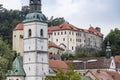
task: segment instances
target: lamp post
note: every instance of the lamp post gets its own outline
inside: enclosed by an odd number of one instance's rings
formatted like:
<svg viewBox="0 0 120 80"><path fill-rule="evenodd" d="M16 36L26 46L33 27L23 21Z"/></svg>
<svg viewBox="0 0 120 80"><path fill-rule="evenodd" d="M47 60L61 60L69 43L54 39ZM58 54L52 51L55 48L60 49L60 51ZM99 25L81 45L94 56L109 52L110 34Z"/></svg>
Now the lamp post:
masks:
<svg viewBox="0 0 120 80"><path fill-rule="evenodd" d="M86 68L87 63L94 62L98 61L96 60L98 59L93 59L85 61L77 60L73 60L73 63L81 63L81 61L84 65L84 72L83 77L85 75L86 71L87 66Z"/></svg>

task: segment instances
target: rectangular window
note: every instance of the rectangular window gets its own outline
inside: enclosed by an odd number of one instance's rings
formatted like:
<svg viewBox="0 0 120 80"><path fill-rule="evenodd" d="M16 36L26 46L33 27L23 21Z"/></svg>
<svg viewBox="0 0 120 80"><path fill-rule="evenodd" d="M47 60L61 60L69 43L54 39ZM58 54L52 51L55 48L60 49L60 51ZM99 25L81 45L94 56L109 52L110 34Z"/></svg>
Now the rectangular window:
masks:
<svg viewBox="0 0 120 80"><path fill-rule="evenodd" d="M81 38L80 41L81 43Z"/></svg>
<svg viewBox="0 0 120 80"><path fill-rule="evenodd" d="M71 35L71 32L68 33Z"/></svg>
<svg viewBox="0 0 120 80"><path fill-rule="evenodd" d="M63 33L66 34L66 31Z"/></svg>
<svg viewBox="0 0 120 80"><path fill-rule="evenodd" d="M61 32L61 35L63 35L63 32Z"/></svg>
<svg viewBox="0 0 120 80"><path fill-rule="evenodd" d="M55 40L58 42L58 39Z"/></svg>
<svg viewBox="0 0 120 80"><path fill-rule="evenodd" d="M72 51L74 49L73 45L72 47Z"/></svg>
<svg viewBox="0 0 120 80"><path fill-rule="evenodd" d="M79 33L76 33L76 37L78 34Z"/></svg>
<svg viewBox="0 0 120 80"><path fill-rule="evenodd" d="M63 38L63 41L65 41L65 38Z"/></svg>
<svg viewBox="0 0 120 80"><path fill-rule="evenodd" d="M54 34L55 35L56 35L55 31Z"/></svg>

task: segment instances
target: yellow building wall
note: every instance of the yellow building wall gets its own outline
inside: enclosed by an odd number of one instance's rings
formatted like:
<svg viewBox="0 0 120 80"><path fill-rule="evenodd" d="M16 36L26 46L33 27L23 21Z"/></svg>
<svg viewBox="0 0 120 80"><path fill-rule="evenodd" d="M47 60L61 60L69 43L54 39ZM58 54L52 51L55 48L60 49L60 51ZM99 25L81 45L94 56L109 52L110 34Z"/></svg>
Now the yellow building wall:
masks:
<svg viewBox="0 0 120 80"><path fill-rule="evenodd" d="M23 55L23 30L16 30L14 31L13 32L13 51L16 51L16 53L21 55L22 57Z"/></svg>

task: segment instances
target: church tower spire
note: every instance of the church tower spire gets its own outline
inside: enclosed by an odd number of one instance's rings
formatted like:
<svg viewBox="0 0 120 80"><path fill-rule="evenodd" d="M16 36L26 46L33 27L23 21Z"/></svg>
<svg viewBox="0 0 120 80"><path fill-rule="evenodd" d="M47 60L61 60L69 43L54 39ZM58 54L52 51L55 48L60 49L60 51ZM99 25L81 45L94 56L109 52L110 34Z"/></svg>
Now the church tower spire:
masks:
<svg viewBox="0 0 120 80"><path fill-rule="evenodd" d="M29 3L30 8L30 12L41 12L41 0L30 0L30 5Z"/></svg>
<svg viewBox="0 0 120 80"><path fill-rule="evenodd" d="M108 40L106 48L106 58L111 58L111 51L110 42Z"/></svg>
<svg viewBox="0 0 120 80"><path fill-rule="evenodd" d="M30 13L27 14L25 20L23 21L24 23L24 40L23 38L24 43L24 47L23 51L24 49L23 61L24 65L23 65L26 75L25 80L45 80L45 76L48 74L49 74L48 57L48 30L47 19L43 13L42 15L41 8L41 0L30 0Z"/></svg>
<svg viewBox="0 0 120 80"><path fill-rule="evenodd" d="M41 0L29 0L30 2L29 1L30 9L30 13L27 14L24 21L22 22L27 22L36 21L46 23L47 21L47 20L46 16L42 13L41 8Z"/></svg>

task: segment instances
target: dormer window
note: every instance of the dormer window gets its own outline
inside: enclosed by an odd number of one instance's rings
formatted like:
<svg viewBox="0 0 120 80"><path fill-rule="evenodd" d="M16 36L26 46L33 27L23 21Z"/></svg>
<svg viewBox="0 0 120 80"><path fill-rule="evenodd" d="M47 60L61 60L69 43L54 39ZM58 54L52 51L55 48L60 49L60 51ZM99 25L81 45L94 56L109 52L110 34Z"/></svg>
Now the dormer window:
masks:
<svg viewBox="0 0 120 80"><path fill-rule="evenodd" d="M43 29L41 29L40 31L40 35L42 38L43 34Z"/></svg>
<svg viewBox="0 0 120 80"><path fill-rule="evenodd" d="M32 33L31 29L29 29L28 32L28 37L31 37Z"/></svg>

